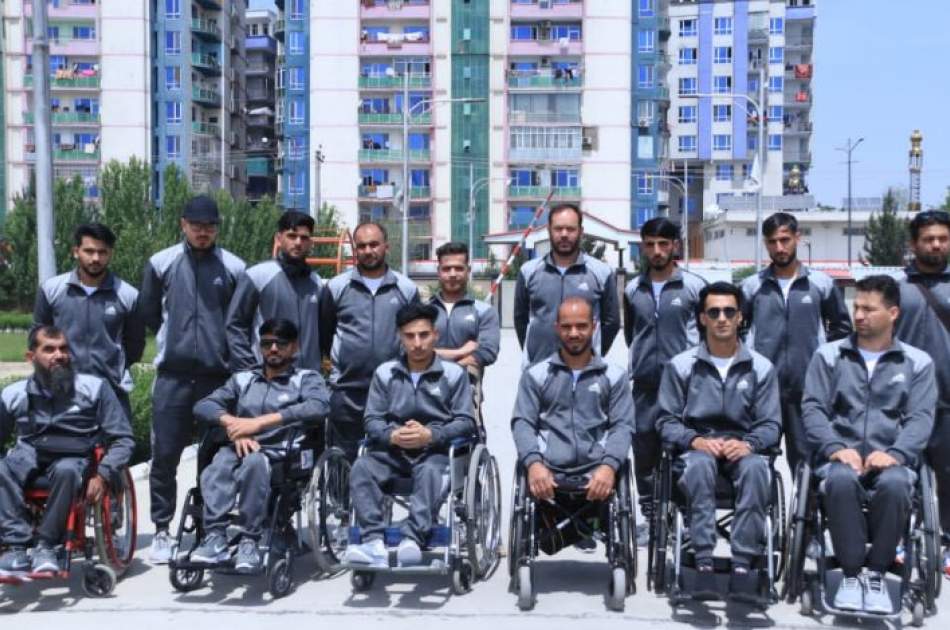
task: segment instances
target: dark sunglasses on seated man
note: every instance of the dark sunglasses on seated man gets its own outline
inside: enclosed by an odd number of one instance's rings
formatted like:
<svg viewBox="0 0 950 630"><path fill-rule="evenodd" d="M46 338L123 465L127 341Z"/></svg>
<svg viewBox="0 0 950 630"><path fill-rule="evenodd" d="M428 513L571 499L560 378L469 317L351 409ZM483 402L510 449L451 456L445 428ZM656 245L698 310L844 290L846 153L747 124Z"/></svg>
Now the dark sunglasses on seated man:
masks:
<svg viewBox="0 0 950 630"><path fill-rule="evenodd" d="M275 345L281 350L286 349L292 342L289 340L282 339L275 337L262 337L259 342L260 346L263 350L268 350Z"/></svg>
<svg viewBox="0 0 950 630"><path fill-rule="evenodd" d="M705 311L707 318L714 320L719 320L721 315L725 315L725 319L732 319L738 314L738 309L734 307L726 307L722 308L716 307L711 307Z"/></svg>

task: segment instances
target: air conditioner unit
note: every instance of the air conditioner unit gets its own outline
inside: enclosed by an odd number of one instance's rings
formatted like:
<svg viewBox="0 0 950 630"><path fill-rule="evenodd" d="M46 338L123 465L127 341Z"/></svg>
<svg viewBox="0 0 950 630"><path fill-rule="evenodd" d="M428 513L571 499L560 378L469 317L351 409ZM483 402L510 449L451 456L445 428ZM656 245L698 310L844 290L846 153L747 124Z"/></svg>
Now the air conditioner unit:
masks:
<svg viewBox="0 0 950 630"><path fill-rule="evenodd" d="M582 127L582 150L587 151L593 151L597 149L598 132L596 127Z"/></svg>

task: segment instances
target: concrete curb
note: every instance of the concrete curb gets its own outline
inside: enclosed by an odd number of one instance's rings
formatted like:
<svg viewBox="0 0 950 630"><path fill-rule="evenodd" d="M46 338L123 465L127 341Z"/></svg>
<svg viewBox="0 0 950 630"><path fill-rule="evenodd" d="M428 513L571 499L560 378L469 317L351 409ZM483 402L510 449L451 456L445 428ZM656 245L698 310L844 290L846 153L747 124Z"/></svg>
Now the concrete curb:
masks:
<svg viewBox="0 0 950 630"><path fill-rule="evenodd" d="M134 465L130 469L133 481L139 481L147 479L150 471L150 461ZM197 449L197 445L190 445L183 451L181 459L182 462L189 461L196 457Z"/></svg>

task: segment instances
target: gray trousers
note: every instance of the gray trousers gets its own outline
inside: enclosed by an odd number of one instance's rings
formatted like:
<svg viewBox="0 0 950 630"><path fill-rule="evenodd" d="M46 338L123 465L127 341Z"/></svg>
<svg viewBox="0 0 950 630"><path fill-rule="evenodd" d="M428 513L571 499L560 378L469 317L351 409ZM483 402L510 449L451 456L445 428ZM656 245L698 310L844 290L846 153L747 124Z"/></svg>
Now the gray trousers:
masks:
<svg viewBox="0 0 950 630"><path fill-rule="evenodd" d="M803 422L801 405L803 393L790 392L786 396L784 392L781 397L781 408L782 420L785 443L785 455L793 477L800 461L809 461L809 455L810 449L808 445Z"/></svg>
<svg viewBox="0 0 950 630"><path fill-rule="evenodd" d="M210 464L202 472L200 478L202 497L204 501L203 518L206 531L224 533L229 523L229 514L236 502L238 505L238 526L242 535L258 540L261 535L271 490L270 484L271 474L270 461L263 451L252 453L240 459L232 446L228 445L219 449Z"/></svg>
<svg viewBox="0 0 950 630"><path fill-rule="evenodd" d="M402 477L412 477L412 493L409 500L409 516L401 528L402 534L414 540L422 547L425 543L430 529L437 520L440 507L448 492L448 455L441 453L427 453L413 460L394 452L377 450L367 452L354 462L350 475L351 497L364 542L383 538L387 515L383 512L384 486L388 481Z"/></svg>
<svg viewBox="0 0 950 630"><path fill-rule="evenodd" d="M153 409L152 414L151 448L152 456L149 480L150 485L151 519L158 529L166 529L174 516L177 498L177 471L182 452L193 440L196 430L196 422L192 412L195 404L226 382L226 377L197 377L160 371L155 378L152 394Z"/></svg>
<svg viewBox="0 0 950 630"><path fill-rule="evenodd" d="M83 476L89 464L86 457L65 456L49 461L39 461L34 447L18 442L0 462L0 542L9 545L27 545L34 537L25 502L25 489L31 480L44 473L50 478L50 487L41 524L37 530L37 539L49 546L61 545L66 532L67 520L73 501L78 495L82 487Z"/></svg>
<svg viewBox="0 0 950 630"><path fill-rule="evenodd" d="M334 387L331 393L330 404L330 421L329 426L331 433L328 440L328 444L342 449L350 461L356 459L360 442L364 435L363 417L368 394L366 390L338 388Z"/></svg>
<svg viewBox="0 0 950 630"><path fill-rule="evenodd" d="M766 457L752 454L734 462L716 458L702 451L691 450L680 456L677 462L677 468L682 471L678 481L678 486L687 499L691 538L697 561L711 559L716 543L716 502L715 495L717 477L722 473L732 481L735 492L734 516L731 527L731 545L733 561L744 560L748 562L764 553L765 539L765 518L770 496L771 471Z"/></svg>
<svg viewBox="0 0 950 630"><path fill-rule="evenodd" d="M638 387L635 383L633 387L633 394L636 423L636 432L633 437L634 469L638 499L643 514L648 517L652 514L653 489L655 473L662 451L659 436L655 429L655 424L658 413L658 389Z"/></svg>
<svg viewBox="0 0 950 630"><path fill-rule="evenodd" d="M907 467L895 466L879 472L859 477L850 466L835 461L819 468L815 473L822 481L821 488L835 555L845 575L850 577L857 576L865 564L871 570L883 572L893 563L897 546L903 536L910 509L916 475ZM868 501L869 515L865 518L861 507ZM868 553L866 546L869 541L869 528L871 548Z"/></svg>
<svg viewBox="0 0 950 630"><path fill-rule="evenodd" d="M929 443L927 451L929 462L934 471L939 513L939 523L943 534L944 544L950 545L950 409L938 409L935 416L935 424Z"/></svg>

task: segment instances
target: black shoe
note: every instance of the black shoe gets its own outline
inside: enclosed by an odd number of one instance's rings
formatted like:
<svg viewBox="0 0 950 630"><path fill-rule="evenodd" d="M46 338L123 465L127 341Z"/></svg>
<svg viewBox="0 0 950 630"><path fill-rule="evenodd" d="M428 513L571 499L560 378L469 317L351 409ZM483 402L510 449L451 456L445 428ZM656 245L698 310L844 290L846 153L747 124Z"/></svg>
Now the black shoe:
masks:
<svg viewBox="0 0 950 630"><path fill-rule="evenodd" d="M735 566L731 572L729 584L729 593L731 600L753 604L759 603L760 599L759 594L759 572L744 566Z"/></svg>
<svg viewBox="0 0 950 630"><path fill-rule="evenodd" d="M595 539L591 538L583 538L573 545L576 549L584 553L594 553L597 547L597 543Z"/></svg>
<svg viewBox="0 0 950 630"><path fill-rule="evenodd" d="M713 564L701 564L696 567L694 586L692 594L692 599L699 601L708 601L722 599L717 588L716 576Z"/></svg>

